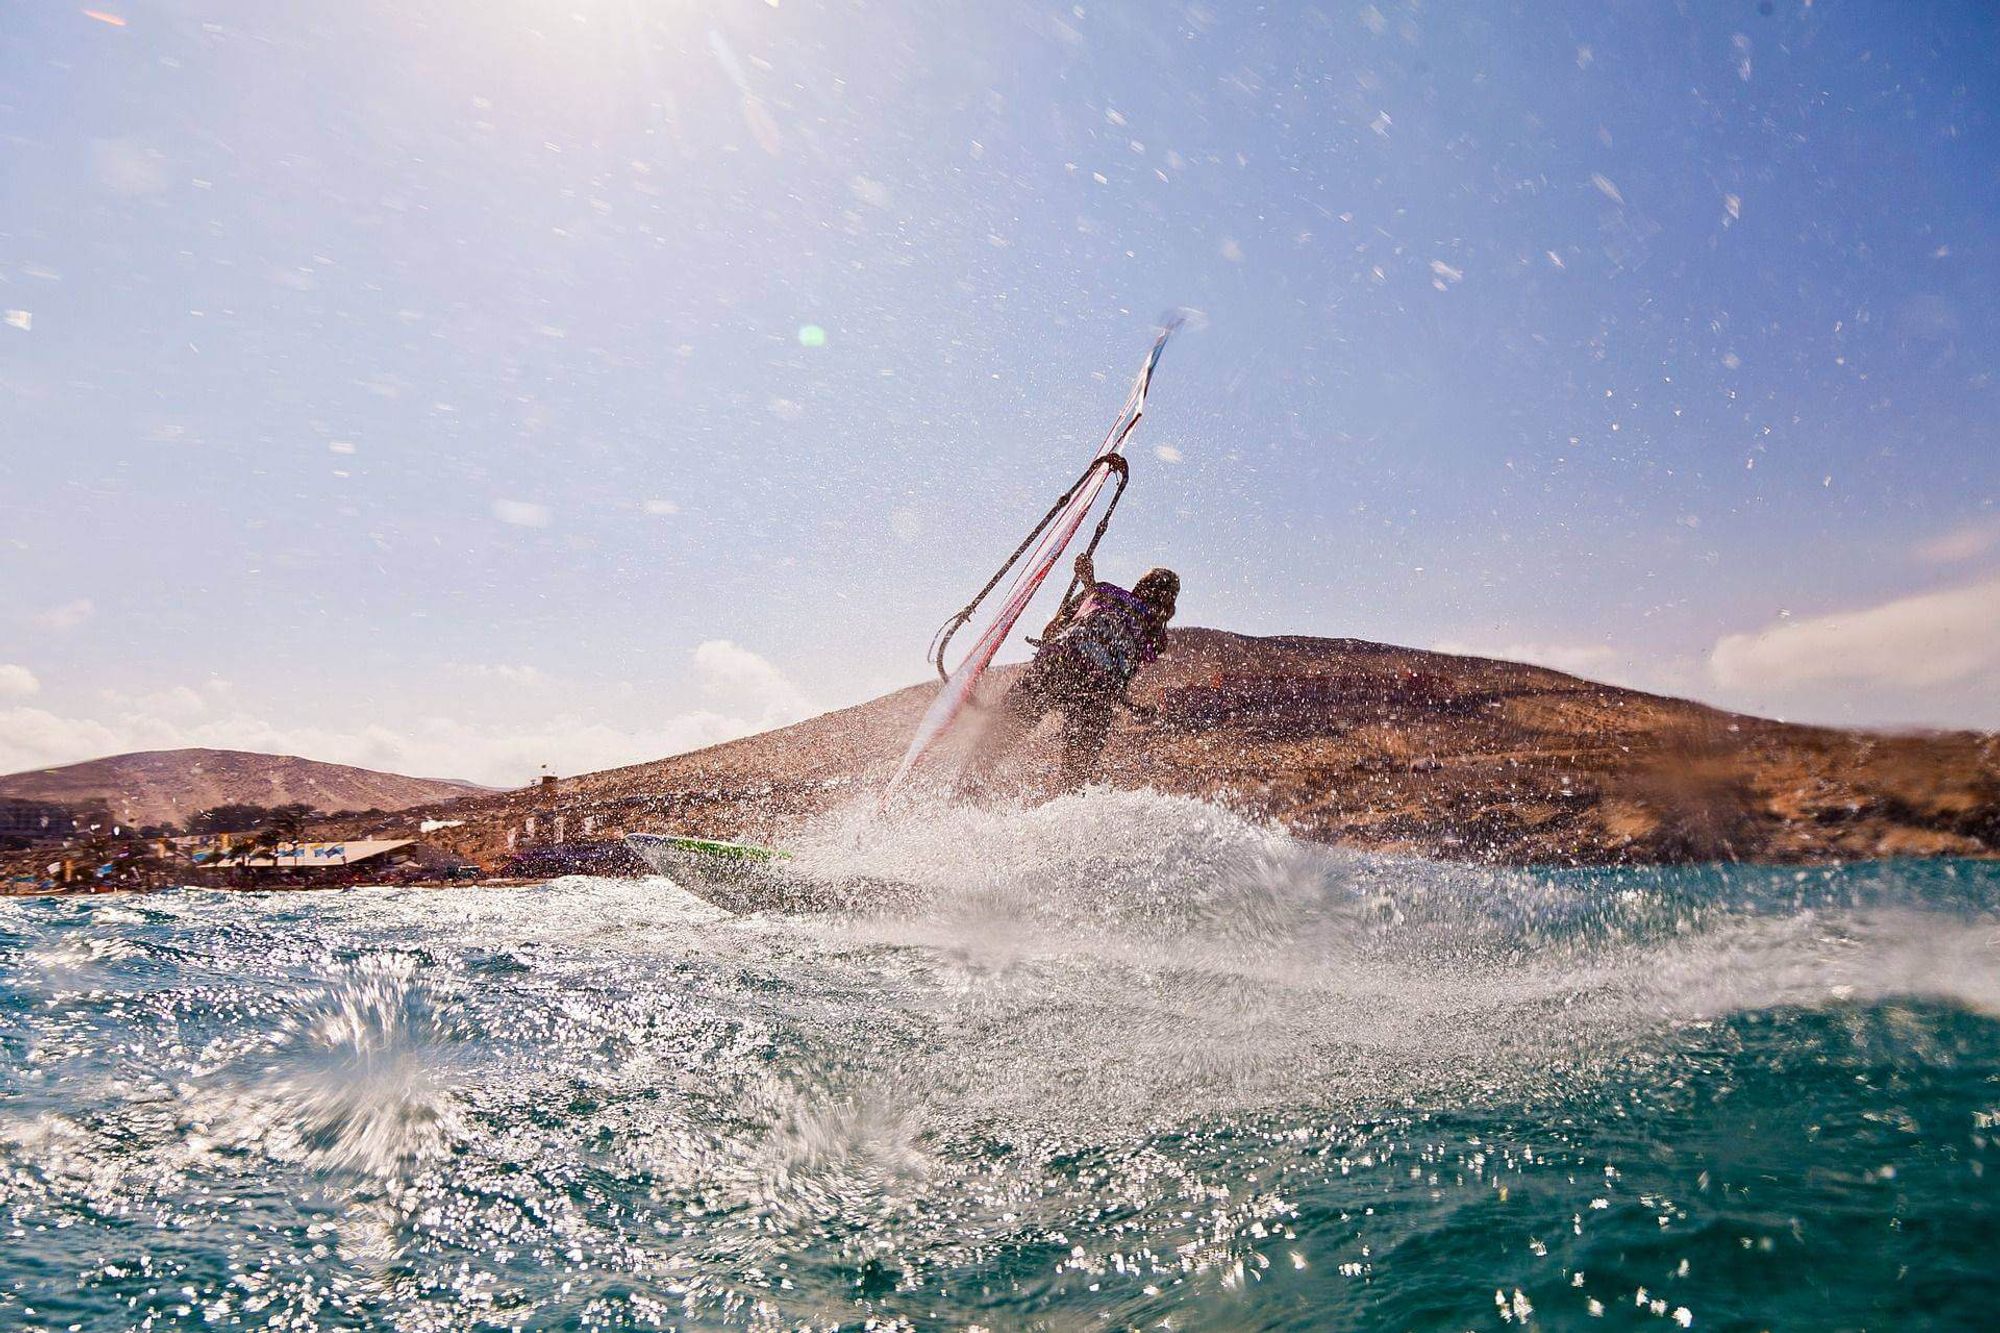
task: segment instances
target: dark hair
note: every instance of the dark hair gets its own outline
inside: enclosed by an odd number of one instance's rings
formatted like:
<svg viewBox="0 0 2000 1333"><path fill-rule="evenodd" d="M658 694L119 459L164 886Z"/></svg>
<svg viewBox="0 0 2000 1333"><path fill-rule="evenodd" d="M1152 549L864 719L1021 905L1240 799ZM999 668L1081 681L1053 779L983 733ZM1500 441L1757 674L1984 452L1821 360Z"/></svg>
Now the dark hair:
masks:
<svg viewBox="0 0 2000 1333"><path fill-rule="evenodd" d="M1135 582L1132 590L1134 598L1150 609L1156 618L1147 632L1153 651L1160 651L1165 647L1166 624L1173 616L1180 584L1179 576L1168 568L1151 569Z"/></svg>
<svg viewBox="0 0 2000 1333"><path fill-rule="evenodd" d="M1174 571L1157 566L1143 575L1133 584L1132 593L1139 600L1171 606L1176 600L1182 582Z"/></svg>

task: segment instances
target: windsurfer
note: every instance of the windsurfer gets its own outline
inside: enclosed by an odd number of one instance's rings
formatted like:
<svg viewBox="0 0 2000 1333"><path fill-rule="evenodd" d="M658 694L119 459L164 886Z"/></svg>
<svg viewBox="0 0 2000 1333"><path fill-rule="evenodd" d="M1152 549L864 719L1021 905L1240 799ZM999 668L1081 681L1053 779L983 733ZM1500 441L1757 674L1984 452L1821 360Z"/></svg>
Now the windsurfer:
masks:
<svg viewBox="0 0 2000 1333"><path fill-rule="evenodd" d="M974 788L1052 711L1062 714L1061 788L1069 791L1093 781L1116 705L1142 714L1146 711L1126 698L1134 675L1164 648L1166 625L1174 616L1181 579L1171 569L1155 568L1138 579L1130 590L1096 580L1092 559L1087 553L1076 559L1077 585L1045 629L1033 661L1000 702L996 721L980 742L970 773Z"/></svg>

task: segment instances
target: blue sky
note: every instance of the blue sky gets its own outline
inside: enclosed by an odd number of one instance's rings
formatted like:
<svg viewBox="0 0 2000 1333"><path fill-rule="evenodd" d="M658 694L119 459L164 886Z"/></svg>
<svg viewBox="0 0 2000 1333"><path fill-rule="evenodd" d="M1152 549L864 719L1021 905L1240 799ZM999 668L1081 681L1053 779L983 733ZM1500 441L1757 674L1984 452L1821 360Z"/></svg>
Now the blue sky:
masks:
<svg viewBox="0 0 2000 1333"><path fill-rule="evenodd" d="M1096 443L1165 307L1204 313L1163 363L1106 574L1170 562L1185 573L1184 620L1247 632L1332 634L1506 654L1793 718L2000 727L2000 465L1995 406L2000 21L1986 4L987 5L545 0L77 5L0 0L0 507L0 769L168 743L234 745L498 782L649 757L919 680L928 631L976 585Z"/></svg>

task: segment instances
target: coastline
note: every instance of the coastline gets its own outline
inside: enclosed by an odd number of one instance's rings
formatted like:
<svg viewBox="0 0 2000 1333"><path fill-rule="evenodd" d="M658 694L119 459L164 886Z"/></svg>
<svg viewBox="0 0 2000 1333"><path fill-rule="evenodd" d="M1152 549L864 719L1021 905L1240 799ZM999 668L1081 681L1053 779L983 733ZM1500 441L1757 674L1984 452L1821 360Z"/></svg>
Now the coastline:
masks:
<svg viewBox="0 0 2000 1333"><path fill-rule="evenodd" d="M1678 865L1709 862L1819 866L1878 858L2000 857L2000 737L1969 732L1896 735L1784 723L1597 683L1544 668L1349 640L1254 638L1209 629L1172 630L1169 648L1134 693L1157 717L1120 717L1107 746L1103 786L1199 799L1319 845L1456 862L1526 866ZM403 812L387 820L327 824L330 837L403 836L424 821L455 821L427 836L441 849L495 871L534 860L574 870L627 832L672 833L773 843L805 824L870 806L934 687L918 686L774 731L666 759ZM1045 734L1025 747L1014 772L1034 801L1036 781L1055 766L1053 737ZM923 817L923 795L897 807ZM1016 667L999 669L996 690Z"/></svg>
<svg viewBox="0 0 2000 1333"><path fill-rule="evenodd" d="M2000 858L2000 736L1966 732L1889 734L1785 723L1602 684L1537 666L1349 640L1250 636L1193 628L1170 631L1169 647L1134 692L1149 714L1119 716L1106 747L1102 787L1197 800L1317 846L1462 864L1562 868L1720 864L1838 866L1876 859ZM422 882L444 863L486 882L645 873L621 844L625 833L682 834L780 845L828 819L877 819L876 797L936 687L923 684L789 726L664 759L394 810L312 818L294 836L313 841L408 845L415 858L396 878ZM1044 731L1006 772L1023 809L1048 796L1056 739ZM934 773L888 813L891 820L939 817L955 804L935 784L959 756L946 749ZM51 860L89 856L41 847L0 857L0 879L43 880ZM348 880L370 873L341 868L263 870L246 889L310 872ZM188 873L155 861L143 871L156 884ZM1017 666L993 671L993 689L1004 690Z"/></svg>

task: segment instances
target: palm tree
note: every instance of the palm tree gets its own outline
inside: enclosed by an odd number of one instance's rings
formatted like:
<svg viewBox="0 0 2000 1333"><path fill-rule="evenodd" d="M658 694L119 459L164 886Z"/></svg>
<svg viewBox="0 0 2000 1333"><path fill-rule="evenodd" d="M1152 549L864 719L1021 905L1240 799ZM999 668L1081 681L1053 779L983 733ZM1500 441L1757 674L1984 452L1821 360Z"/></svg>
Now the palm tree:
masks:
<svg viewBox="0 0 2000 1333"><path fill-rule="evenodd" d="M268 825L289 843L295 843L301 840L305 831L307 818L313 811L307 806L294 804L276 808Z"/></svg>
<svg viewBox="0 0 2000 1333"><path fill-rule="evenodd" d="M305 836L307 819L315 813L311 806L301 803L292 803L272 808L264 825L259 831L248 850L246 860L260 851L267 853L275 866L279 849L288 846L295 849Z"/></svg>
<svg viewBox="0 0 2000 1333"><path fill-rule="evenodd" d="M74 868L71 884L81 886L83 891L94 892L102 882L98 872L103 869L107 873L116 856L112 839L99 830L91 829L74 845L70 858Z"/></svg>
<svg viewBox="0 0 2000 1333"><path fill-rule="evenodd" d="M185 866L178 859L166 854L160 841L141 838L129 842L119 870L121 877L131 881L133 887L150 890L185 881L179 877Z"/></svg>
<svg viewBox="0 0 2000 1333"><path fill-rule="evenodd" d="M95 830L73 848L70 855L75 877L72 882L93 891L121 888L152 889L171 879L178 866L160 854L155 844L147 839L110 836Z"/></svg>

